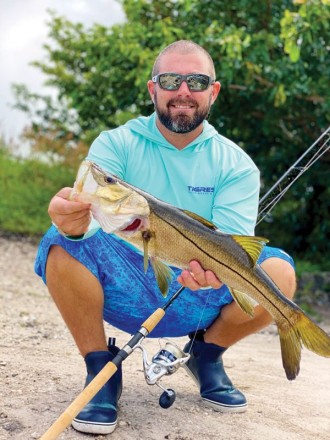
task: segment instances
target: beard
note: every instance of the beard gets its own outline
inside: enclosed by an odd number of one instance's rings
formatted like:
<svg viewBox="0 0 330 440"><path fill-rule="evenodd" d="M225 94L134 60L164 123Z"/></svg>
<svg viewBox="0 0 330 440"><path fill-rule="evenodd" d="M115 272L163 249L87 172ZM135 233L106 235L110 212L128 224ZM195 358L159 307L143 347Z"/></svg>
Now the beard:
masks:
<svg viewBox="0 0 330 440"><path fill-rule="evenodd" d="M184 100L174 99L170 100L167 104L166 111L159 108L157 100L157 96L155 93L154 100L155 110L160 122L169 130L176 133L189 133L195 129L208 117L211 105L210 101L207 106L201 107L198 104L195 100ZM171 114L171 105L191 105L195 106L195 110L194 114L190 116L185 113L178 113L175 115Z"/></svg>

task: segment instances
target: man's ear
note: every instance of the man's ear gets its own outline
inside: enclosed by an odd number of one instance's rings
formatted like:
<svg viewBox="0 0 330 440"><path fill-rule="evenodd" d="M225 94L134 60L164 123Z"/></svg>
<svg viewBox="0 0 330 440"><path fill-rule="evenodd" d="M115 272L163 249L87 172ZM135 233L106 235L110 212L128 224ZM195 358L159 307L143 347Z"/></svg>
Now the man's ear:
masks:
<svg viewBox="0 0 330 440"><path fill-rule="evenodd" d="M217 81L213 84L212 89L212 104L214 103L218 96L220 92L221 87L221 83L218 81Z"/></svg>
<svg viewBox="0 0 330 440"><path fill-rule="evenodd" d="M151 97L152 102L154 102L155 86L155 85L150 79L147 83L147 85L150 97Z"/></svg>

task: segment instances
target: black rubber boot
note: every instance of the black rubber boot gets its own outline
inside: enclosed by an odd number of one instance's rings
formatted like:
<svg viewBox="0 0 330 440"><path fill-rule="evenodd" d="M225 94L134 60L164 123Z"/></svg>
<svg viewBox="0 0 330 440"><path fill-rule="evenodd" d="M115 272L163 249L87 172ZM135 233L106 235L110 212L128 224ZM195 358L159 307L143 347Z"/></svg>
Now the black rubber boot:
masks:
<svg viewBox="0 0 330 440"><path fill-rule="evenodd" d="M117 404L122 391L122 371L120 366L117 371L77 416L72 420L72 427L78 431L93 434L109 434L115 430L117 422ZM108 362L112 360L120 349L114 345L109 345L109 351L100 351L88 353L85 358L87 370L87 376L85 386L86 387Z"/></svg>
<svg viewBox="0 0 330 440"><path fill-rule="evenodd" d="M246 411L247 403L245 396L239 390L235 388L225 372L222 359L222 354L227 350L211 343L206 343L201 340L196 339L188 342L184 348L184 353L190 353L191 357L185 365L186 370L192 377L200 387L200 394L205 404L220 412L235 412L237 413Z"/></svg>

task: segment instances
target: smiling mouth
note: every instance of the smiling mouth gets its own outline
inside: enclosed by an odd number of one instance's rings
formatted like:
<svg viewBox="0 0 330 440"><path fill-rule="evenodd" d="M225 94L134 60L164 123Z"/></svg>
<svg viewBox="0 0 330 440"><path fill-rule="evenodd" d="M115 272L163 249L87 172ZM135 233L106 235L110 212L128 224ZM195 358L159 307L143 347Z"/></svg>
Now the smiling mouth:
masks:
<svg viewBox="0 0 330 440"><path fill-rule="evenodd" d="M168 107L179 110L189 110L194 109L197 107L197 103L192 100L173 100L175 99L168 101Z"/></svg>
<svg viewBox="0 0 330 440"><path fill-rule="evenodd" d="M192 105L179 105L171 104L170 106L173 108L180 110L189 110L194 108L194 106Z"/></svg>

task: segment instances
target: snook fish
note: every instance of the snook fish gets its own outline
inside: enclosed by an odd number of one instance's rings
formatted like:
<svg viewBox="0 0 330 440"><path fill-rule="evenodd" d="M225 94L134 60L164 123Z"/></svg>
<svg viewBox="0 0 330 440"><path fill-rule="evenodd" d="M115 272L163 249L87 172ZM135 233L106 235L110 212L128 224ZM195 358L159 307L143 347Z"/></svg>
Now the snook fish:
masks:
<svg viewBox="0 0 330 440"><path fill-rule="evenodd" d="M212 270L222 282L227 285L235 301L248 315L253 316L255 301L264 307L270 314L277 325L280 340L283 366L288 380L293 380L299 373L302 345L321 356L330 357L330 337L318 326L293 302L283 295L277 286L256 263L266 240L260 237L231 235L220 232L215 225L193 213L179 209L166 203L106 172L92 162L84 161L80 167L72 194L76 200L89 203L94 216L104 231L115 234L144 252L144 261L145 271L150 261L153 268L161 292L165 297L172 275L169 265L187 269L190 260L197 260L206 269Z"/></svg>

